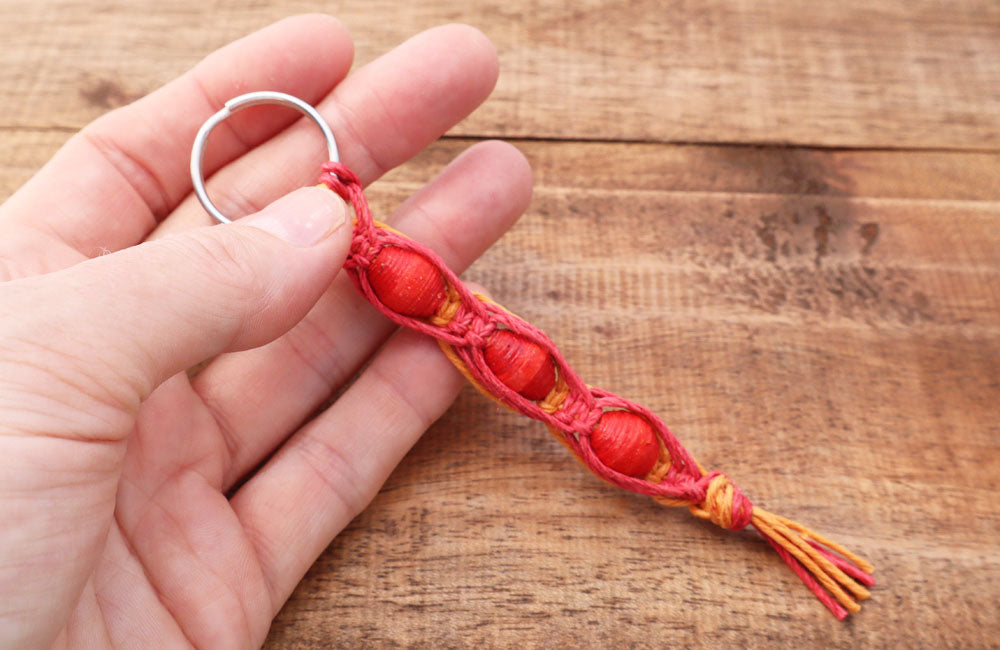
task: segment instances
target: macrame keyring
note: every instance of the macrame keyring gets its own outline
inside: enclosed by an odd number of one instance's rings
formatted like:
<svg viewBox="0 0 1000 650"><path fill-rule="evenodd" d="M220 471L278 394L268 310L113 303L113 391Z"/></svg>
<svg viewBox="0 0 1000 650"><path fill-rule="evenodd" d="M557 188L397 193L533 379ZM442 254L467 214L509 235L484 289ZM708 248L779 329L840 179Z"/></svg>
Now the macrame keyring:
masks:
<svg viewBox="0 0 1000 650"><path fill-rule="evenodd" d="M204 124L196 136L191 163L193 189L206 210L220 223L231 222L208 199L201 167L210 130L238 110L259 104L277 104L294 108L316 122L326 139L329 161L322 166L319 181L352 205L355 213L353 241L344 267L355 286L374 307L394 322L436 338L447 357L478 390L504 406L539 421L595 475L616 486L651 497L666 506L686 506L694 515L734 531L752 525L838 620L858 611L874 581L870 563L801 525L755 506L722 472L704 470L656 415L642 406L607 391L585 385L552 341L542 332L484 296L471 292L432 250L373 220L358 177L340 162L333 132L314 108L296 97L276 92L254 92L234 98Z"/></svg>

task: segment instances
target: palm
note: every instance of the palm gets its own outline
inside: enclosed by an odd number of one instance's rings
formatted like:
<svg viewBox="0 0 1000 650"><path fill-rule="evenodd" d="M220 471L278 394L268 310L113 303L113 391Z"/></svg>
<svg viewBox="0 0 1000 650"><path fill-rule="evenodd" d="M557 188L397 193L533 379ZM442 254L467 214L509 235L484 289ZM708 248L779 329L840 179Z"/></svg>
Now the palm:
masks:
<svg viewBox="0 0 1000 650"><path fill-rule="evenodd" d="M4 457L16 458L23 442L55 472L24 475L43 483L30 506L48 513L37 544L23 553L48 581L17 603L36 626L44 615L61 621L59 640L73 644L243 646L262 643L271 620L315 557L367 502L418 436L449 404L461 382L433 344L407 332L390 338L394 329L361 299L341 274L327 288L303 320L264 347L222 354L192 379L178 374L153 390L138 409L108 399L82 409L72 386L56 397L60 408L41 417L34 437L2 439ZM188 75L134 105L99 120L71 143L0 211L0 281L45 274L94 256L209 222L190 194L186 159L195 130L225 99L252 88L284 90L316 104L337 133L343 159L367 183L413 155L482 102L496 77L495 54L478 32L456 26L429 31L340 82L351 62L348 36L334 21L308 17L284 21L216 53ZM531 178L521 155L508 146L487 143L474 147L404 204L389 222L439 251L455 270L463 269L514 221L528 202ZM240 114L214 137L206 163L213 176L209 191L224 212L234 214L264 205L314 177L322 158L322 140L307 123L284 130L294 117L281 110L260 109L256 115ZM88 386L127 383L112 364L98 358L84 367ZM331 407L311 416L364 365L365 370ZM98 170L81 178L78 170Z"/></svg>
<svg viewBox="0 0 1000 650"><path fill-rule="evenodd" d="M275 608L253 540L224 495L226 484L226 443L211 414L186 377L178 376L159 388L139 414L135 430L124 449L122 470L116 493L116 510L104 549L66 631L66 639L76 646L81 639L108 637L113 638L142 622L147 634L168 648L189 641L206 646L231 645L245 647L261 643ZM163 417L164 412L178 414L173 417Z"/></svg>
<svg viewBox="0 0 1000 650"><path fill-rule="evenodd" d="M255 544L225 495L232 481L228 476L227 447L219 426L186 377L180 375L158 389L151 399L157 403L140 411L135 431L128 441L117 496L116 515L102 560L94 574L95 595L103 602L118 602L120 606L102 614L106 620L94 621L105 629L145 619L156 626L156 638L183 641L187 634L201 646L235 645L243 647L259 644L279 603L273 603ZM123 564L142 571L121 571ZM163 413L176 413L176 417L164 417Z"/></svg>

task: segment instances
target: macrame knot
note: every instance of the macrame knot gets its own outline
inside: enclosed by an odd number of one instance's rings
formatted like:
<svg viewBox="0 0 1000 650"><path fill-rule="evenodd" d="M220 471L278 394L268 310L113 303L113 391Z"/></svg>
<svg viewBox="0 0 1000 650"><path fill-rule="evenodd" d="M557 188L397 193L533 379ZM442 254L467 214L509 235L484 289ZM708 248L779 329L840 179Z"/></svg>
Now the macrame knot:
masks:
<svg viewBox="0 0 1000 650"><path fill-rule="evenodd" d="M350 194L348 190L348 186L352 186L360 187L361 183L360 180L355 173L341 163L328 162L322 165L321 172L319 180L336 192L347 201L351 200Z"/></svg>
<svg viewBox="0 0 1000 650"><path fill-rule="evenodd" d="M753 504L742 493L723 473L713 472L704 477L708 483L704 499L699 503L690 505L689 510L696 516L710 521L723 528L731 530L741 530L751 523L753 512Z"/></svg>
<svg viewBox="0 0 1000 650"><path fill-rule="evenodd" d="M464 336L468 345L481 348L485 346L488 338L492 335L497 328L496 322L484 318L473 313L467 325L468 329Z"/></svg>
<svg viewBox="0 0 1000 650"><path fill-rule="evenodd" d="M349 269L356 269L363 270L369 268L374 256L371 252L374 248L371 241L371 237L364 235L358 235L353 238L352 242L351 251L345 262L345 267Z"/></svg>
<svg viewBox="0 0 1000 650"><path fill-rule="evenodd" d="M579 395L571 391L566 396L559 411L553 414L553 419L579 436L588 436L600 420L603 410L587 395Z"/></svg>
<svg viewBox="0 0 1000 650"><path fill-rule="evenodd" d="M486 344L486 340L496 329L496 323L484 318L463 304L459 304L453 315L444 326L445 331L462 340L462 345L473 348L483 348Z"/></svg>

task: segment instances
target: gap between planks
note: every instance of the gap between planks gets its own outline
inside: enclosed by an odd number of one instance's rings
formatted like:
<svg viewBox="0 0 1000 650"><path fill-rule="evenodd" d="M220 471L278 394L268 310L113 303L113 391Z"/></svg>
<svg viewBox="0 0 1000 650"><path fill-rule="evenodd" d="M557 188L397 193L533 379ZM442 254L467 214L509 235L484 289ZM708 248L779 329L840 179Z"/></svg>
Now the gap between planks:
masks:
<svg viewBox="0 0 1000 650"><path fill-rule="evenodd" d="M446 132L439 140L474 143L480 141L500 139L513 144L520 142L566 144L655 145L688 147L719 147L757 149L781 149L823 152L902 153L1000 154L1000 148L938 147L847 146L840 146L763 140L751 142L739 141L683 140L662 139L579 137L526 136L506 137L502 134L478 133L465 133L454 135ZM47 132L74 134L87 125L10 125L0 124L0 133L33 132L43 133Z"/></svg>
<svg viewBox="0 0 1000 650"><path fill-rule="evenodd" d="M486 140L502 139L513 144L520 142L563 144L658 145L668 146L717 147L756 149L783 149L820 152L909 153L1000 154L1000 148L934 147L850 146L813 144L784 141L713 141L707 140L633 139L586 137L565 138L548 136L527 136L505 137L500 134L473 134L463 133L458 135L446 134L439 139L457 142L466 141L470 143Z"/></svg>

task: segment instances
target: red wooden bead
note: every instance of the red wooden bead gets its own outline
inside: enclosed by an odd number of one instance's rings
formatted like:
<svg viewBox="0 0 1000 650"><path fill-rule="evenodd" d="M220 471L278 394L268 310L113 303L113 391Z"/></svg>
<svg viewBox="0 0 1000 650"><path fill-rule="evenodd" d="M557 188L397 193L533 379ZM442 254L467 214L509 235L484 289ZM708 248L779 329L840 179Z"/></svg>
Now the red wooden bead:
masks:
<svg viewBox="0 0 1000 650"><path fill-rule="evenodd" d="M374 292L381 302L394 312L413 317L427 317L433 315L440 307L446 299L446 285L440 273L432 263L418 253L398 247L389 246L381 250L372 261L368 270L368 280Z"/></svg>
<svg viewBox="0 0 1000 650"><path fill-rule="evenodd" d="M656 435L649 423L642 417L626 411L606 411L591 434L591 445L598 458L607 466L625 475L635 477L643 477L654 467L659 455L659 450Z"/></svg>
<svg viewBox="0 0 1000 650"><path fill-rule="evenodd" d="M485 362L496 377L508 387L528 399L537 401L545 398L555 385L555 370L553 362L547 352L536 344L508 330L498 330L487 339L484 351Z"/></svg>

